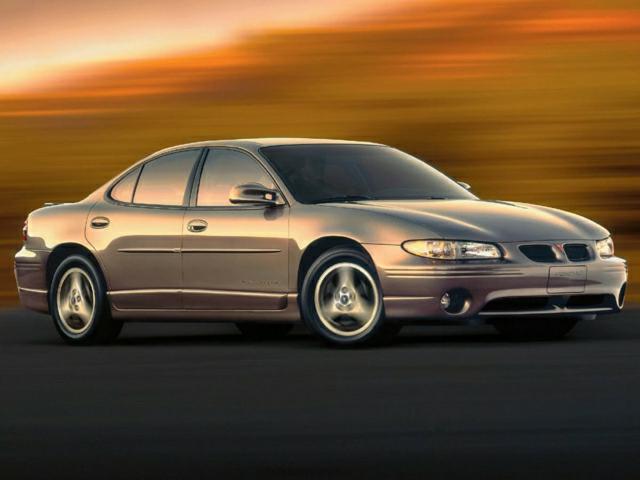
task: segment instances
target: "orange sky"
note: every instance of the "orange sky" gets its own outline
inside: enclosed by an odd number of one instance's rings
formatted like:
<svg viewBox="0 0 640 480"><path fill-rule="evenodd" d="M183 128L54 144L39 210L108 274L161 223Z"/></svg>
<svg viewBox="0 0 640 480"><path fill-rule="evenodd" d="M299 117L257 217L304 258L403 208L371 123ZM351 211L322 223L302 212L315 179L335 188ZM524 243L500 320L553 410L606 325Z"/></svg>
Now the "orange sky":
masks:
<svg viewBox="0 0 640 480"><path fill-rule="evenodd" d="M20 91L44 83L67 70L89 62L96 62L162 55L183 50L232 42L248 32L271 28L287 28L343 21L365 14L390 3L384 0L179 0L60 0L56 1L0 0L0 93Z"/></svg>

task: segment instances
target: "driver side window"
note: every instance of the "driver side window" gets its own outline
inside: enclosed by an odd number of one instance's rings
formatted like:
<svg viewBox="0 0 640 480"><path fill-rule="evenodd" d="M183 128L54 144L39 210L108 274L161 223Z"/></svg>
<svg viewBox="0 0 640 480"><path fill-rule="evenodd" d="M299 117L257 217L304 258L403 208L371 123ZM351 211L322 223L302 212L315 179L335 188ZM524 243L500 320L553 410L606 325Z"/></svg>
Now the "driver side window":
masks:
<svg viewBox="0 0 640 480"><path fill-rule="evenodd" d="M196 206L224 207L237 206L229 202L230 191L237 185L249 183L258 183L268 188L275 188L274 182L264 168L253 158L248 155L238 151L229 149L211 149L208 155L202 171L197 197Z"/></svg>

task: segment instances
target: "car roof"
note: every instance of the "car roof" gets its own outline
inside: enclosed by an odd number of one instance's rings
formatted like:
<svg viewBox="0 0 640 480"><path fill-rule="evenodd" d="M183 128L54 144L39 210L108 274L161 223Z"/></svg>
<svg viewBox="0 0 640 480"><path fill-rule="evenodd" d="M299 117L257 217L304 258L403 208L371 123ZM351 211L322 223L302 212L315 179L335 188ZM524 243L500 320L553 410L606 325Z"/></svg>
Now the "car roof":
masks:
<svg viewBox="0 0 640 480"><path fill-rule="evenodd" d="M310 145L333 144L346 144L371 145L382 146L378 143L346 140L303 138L254 138L250 139L212 140L189 143L173 146L162 150L154 154L162 153L189 148L218 147L223 146L240 148L254 152L263 147L291 145Z"/></svg>

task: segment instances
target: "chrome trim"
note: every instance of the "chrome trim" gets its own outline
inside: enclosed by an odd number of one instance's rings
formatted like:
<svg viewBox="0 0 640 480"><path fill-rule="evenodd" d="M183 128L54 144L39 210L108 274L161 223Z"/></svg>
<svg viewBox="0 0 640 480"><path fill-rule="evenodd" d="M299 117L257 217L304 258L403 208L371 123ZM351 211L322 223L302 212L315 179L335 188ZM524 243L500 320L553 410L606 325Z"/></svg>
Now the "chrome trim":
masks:
<svg viewBox="0 0 640 480"><path fill-rule="evenodd" d="M278 293L257 292L245 291L235 291L217 290L195 289L183 289L179 291L182 293L194 294L213 295L225 295L248 296L271 297L281 297L287 294L286 292Z"/></svg>
<svg viewBox="0 0 640 480"><path fill-rule="evenodd" d="M107 291L107 295L112 296L122 295L143 294L163 294L161 293L170 294L181 293L183 290L175 289L133 289L131 290L127 290Z"/></svg>
<svg viewBox="0 0 640 480"><path fill-rule="evenodd" d="M484 273L482 274L441 274L431 275L409 274L390 274L386 276L389 278L408 278L406 279L415 278L431 279L434 278L469 278L492 277L514 277L523 276L523 273L511 274L496 274Z"/></svg>
<svg viewBox="0 0 640 480"><path fill-rule="evenodd" d="M554 306L553 309L522 311L510 311L488 312L483 311L478 313L479 316L512 316L533 315L566 314L572 314L593 313L613 311L613 308L609 307L602 307L578 309L567 308Z"/></svg>
<svg viewBox="0 0 640 480"><path fill-rule="evenodd" d="M20 263L16 262L15 264L15 268L22 271L27 270L33 270L35 271L43 269L43 266L39 263Z"/></svg>
<svg viewBox="0 0 640 480"><path fill-rule="evenodd" d="M22 287L18 287L19 290L22 291L30 293L45 294L45 295L48 294L48 290L34 289Z"/></svg>
<svg viewBox="0 0 640 480"><path fill-rule="evenodd" d="M119 253L246 253L250 254L255 253L278 253L282 251L279 249L243 249L239 248L235 249L231 248L227 249L223 248L197 248L189 249L171 248L173 249L165 248L122 248L117 250Z"/></svg>
<svg viewBox="0 0 640 480"><path fill-rule="evenodd" d="M498 266L494 267L488 266L479 266L475 268L465 265L457 268L450 266L445 267L441 266L427 267L421 266L415 267L388 268L383 270L386 276L390 278L468 278L494 276L499 277L516 277L526 275L520 268Z"/></svg>
<svg viewBox="0 0 640 480"><path fill-rule="evenodd" d="M180 248L122 248L117 250L118 252L123 253L180 253Z"/></svg>
<svg viewBox="0 0 640 480"><path fill-rule="evenodd" d="M383 301L410 301L414 300L416 301L433 300L437 297L429 296L385 296L384 298L383 296Z"/></svg>
<svg viewBox="0 0 640 480"><path fill-rule="evenodd" d="M106 293L110 296L126 295L145 294L160 294L165 293L178 294L182 293L191 294L218 295L254 296L265 297L282 297L283 295L287 295L287 292L277 293L256 292L244 291L209 290L201 289L134 289L130 290L125 290L109 291Z"/></svg>
<svg viewBox="0 0 640 480"><path fill-rule="evenodd" d="M279 249L265 249L245 248L247 249L239 248L186 248L181 250L182 253L246 253L250 254L255 253L278 253L282 251Z"/></svg>

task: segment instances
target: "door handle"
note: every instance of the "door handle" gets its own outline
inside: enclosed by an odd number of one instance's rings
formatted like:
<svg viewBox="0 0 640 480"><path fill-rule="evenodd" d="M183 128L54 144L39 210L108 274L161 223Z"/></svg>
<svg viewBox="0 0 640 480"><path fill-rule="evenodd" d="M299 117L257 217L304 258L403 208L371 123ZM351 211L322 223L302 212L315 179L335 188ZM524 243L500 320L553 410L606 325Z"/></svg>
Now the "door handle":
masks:
<svg viewBox="0 0 640 480"><path fill-rule="evenodd" d="M208 224L205 220L197 219L198 220L193 220L188 223L187 225L187 229L192 232L197 233L202 232L206 230L208 226Z"/></svg>
<svg viewBox="0 0 640 480"><path fill-rule="evenodd" d="M96 229L100 229L105 228L109 225L110 221L108 218L104 217L96 217L91 220L90 224L92 228Z"/></svg>

